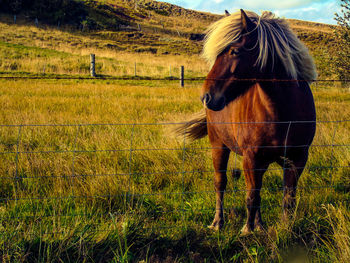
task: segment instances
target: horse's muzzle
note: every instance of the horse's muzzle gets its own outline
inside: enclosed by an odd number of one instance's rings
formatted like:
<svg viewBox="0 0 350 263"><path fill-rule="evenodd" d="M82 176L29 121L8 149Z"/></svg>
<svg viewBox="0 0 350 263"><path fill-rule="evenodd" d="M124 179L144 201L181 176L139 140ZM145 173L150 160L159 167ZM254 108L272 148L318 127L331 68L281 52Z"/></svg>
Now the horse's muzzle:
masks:
<svg viewBox="0 0 350 263"><path fill-rule="evenodd" d="M216 98L211 96L210 93L203 94L205 95L201 97L201 100L204 106L209 109L215 111L219 111L223 109L226 105L226 101L225 97L221 96L222 97Z"/></svg>

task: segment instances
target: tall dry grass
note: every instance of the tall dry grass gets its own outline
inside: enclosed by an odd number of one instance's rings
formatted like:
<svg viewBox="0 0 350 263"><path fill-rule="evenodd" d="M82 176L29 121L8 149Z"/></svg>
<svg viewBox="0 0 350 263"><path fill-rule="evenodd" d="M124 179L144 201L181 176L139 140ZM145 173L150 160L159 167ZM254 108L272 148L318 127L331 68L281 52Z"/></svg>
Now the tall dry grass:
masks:
<svg viewBox="0 0 350 263"><path fill-rule="evenodd" d="M314 143L310 150L308 166L299 182L297 210L289 224L280 219L283 181L281 168L273 164L264 177L262 196L263 219L266 223L266 233L255 233L251 236L241 237L238 232L245 220L245 182L230 175L231 171L241 167L241 158L233 154L229 160L225 215L226 225L222 232L214 233L205 228L211 221L215 210L212 177L213 170L209 142L205 139L192 143L170 136L171 123L182 121L202 108L199 98L201 83L187 82L185 88L179 88L176 81L105 81L97 80L0 80L0 231L0 254L4 262L94 261L115 262L205 262L267 262L310 261L323 262L334 261L347 262L349 257L348 218L350 150L349 122L333 122L350 119L349 92L339 85L319 83L313 86L319 123ZM169 76L169 65L176 77L179 65L185 65L186 76L204 76L208 70L207 65L196 55L172 55L133 53L125 51L130 44L91 34L40 28L23 24L15 25L0 22L0 70L12 74L44 73L88 75L89 71L89 53L97 54L97 73L115 76L134 75L134 62L137 67L137 75L159 77ZM162 19L164 23L185 32L202 26L195 21L154 16L153 24ZM157 40L183 43L181 38L160 35ZM109 49L108 44L117 46Z"/></svg>
<svg viewBox="0 0 350 263"><path fill-rule="evenodd" d="M211 155L207 139L183 145L183 139L169 136L169 124L152 125L156 123L168 123L181 121L202 108L198 97L200 84L193 83L179 89L178 83L155 81L82 81L64 80L2 81L0 91L0 124L73 124L69 126L0 126L1 156L0 161L1 187L0 193L1 235L0 244L3 255L10 260L67 260L67 254L79 262L86 254L95 262L101 252L106 256L106 261L126 261L149 260L153 254L163 260L162 253L167 253L172 260L187 261L191 258L214 261L269 261L280 262L293 258L296 252L300 254L300 260L328 261L334 259L346 261L346 253L340 254L341 249L348 249L347 239L344 235L348 210L346 205L338 206L338 202L348 201L349 147L340 145L349 145L349 123L324 122L318 124L314 145L311 149L308 166L300 181L298 193L298 207L293 220L287 225L280 220L282 193L282 171L273 165L265 176L262 194L263 217L267 224L267 233L244 238L238 235L245 218L245 184L243 179L233 179L230 174L227 188L225 217L227 222L224 231L216 234L205 229L212 219L214 208ZM319 86L314 91L319 120L341 120L349 118L349 93L333 87ZM242 165L240 156L231 155L229 171ZM334 205L334 210L323 208L330 203ZM102 125L82 125L78 124L106 124Z"/></svg>

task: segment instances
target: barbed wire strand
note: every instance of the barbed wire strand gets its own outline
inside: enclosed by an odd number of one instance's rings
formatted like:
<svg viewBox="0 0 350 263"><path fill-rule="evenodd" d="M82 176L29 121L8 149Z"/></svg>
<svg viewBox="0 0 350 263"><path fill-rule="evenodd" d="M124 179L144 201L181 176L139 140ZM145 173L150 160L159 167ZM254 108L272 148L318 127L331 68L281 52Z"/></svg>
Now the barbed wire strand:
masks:
<svg viewBox="0 0 350 263"><path fill-rule="evenodd" d="M0 152L0 155L23 154L27 155L36 154L53 154L74 153L80 153L78 154L87 153L108 153L129 152L131 149L114 149L92 150L77 150L71 149L73 150L49 150L27 151L6 151ZM266 148L267 149L290 148L303 148L307 147L314 148L340 147L350 147L350 144L314 144L310 145L286 145L288 146L280 145L264 145L260 146L248 145L237 146L237 148L242 149L262 149ZM183 151L183 149L177 148L135 148L131 151L135 152L140 151L138 152L151 151ZM206 151L216 149L226 149L228 148L214 147L192 147L186 148L185 146L185 150L194 151Z"/></svg>
<svg viewBox="0 0 350 263"><path fill-rule="evenodd" d="M174 77L160 77L138 76L99 76L95 77L81 76L61 76L54 76L0 76L0 79L11 80L23 79L26 80L88 80L128 80L151 81L178 81L182 78ZM202 76L198 77L190 77L182 79L188 81L202 81L206 80L219 81L225 81L229 80L239 82L316 82L350 82L350 79L302 79L276 79L248 78L242 78L238 79L228 78L209 78Z"/></svg>
<svg viewBox="0 0 350 263"><path fill-rule="evenodd" d="M185 209L181 208L181 209L149 211L139 211L135 210L123 212L113 212L99 213L98 216L101 216L102 219L107 216L111 217L116 216L125 216L129 215L138 216L155 216L155 214L162 214L181 213L179 220L183 220L182 213L214 213L216 210L215 206L210 208L201 208L197 209L189 208ZM37 215L9 216L4 216L0 217L0 219L5 220L15 220L28 219L32 218L34 220L44 219L59 218L88 218L92 219L97 213L80 213L78 214L59 214ZM295 209L302 208L307 208L311 206L313 208L323 208L325 205L336 204L350 203L350 199L345 199L337 200L327 203L323 203L317 206L306 203L303 202L299 199ZM223 208L224 213L230 213L238 208L245 209L245 204L243 201L242 204L238 206L233 206L230 208ZM278 206L279 205L272 202L270 202L259 206L253 206L256 208L265 209ZM98 226L101 224L87 224L90 226ZM143 229L148 229L142 227L142 225L138 225ZM12 221L11 223L16 223ZM179 227L183 228L182 226Z"/></svg>
<svg viewBox="0 0 350 263"><path fill-rule="evenodd" d="M0 127L9 127L7 128L16 127L21 127L19 126L26 127L72 127L79 126L83 127L116 126L161 126L182 125L187 123L183 121L181 122L165 122L143 123L89 123L53 124L27 124L23 123L17 124L0 124ZM210 124L227 125L232 125L234 124L239 125L266 124L289 124L290 121L293 124L307 124L338 123L336 122L346 123L350 122L350 119L345 119L343 120L306 120L284 121L269 121L247 122L198 122L198 124L202 124L206 123Z"/></svg>
<svg viewBox="0 0 350 263"><path fill-rule="evenodd" d="M29 176L14 177L8 176L0 176L0 179L17 180L40 179L51 178L49 179L60 178L65 178L65 179L73 177L75 178L82 177L113 177L130 176L130 173L122 173L100 174L77 174L71 175L73 174L63 175L51 175ZM214 170L191 170L187 171L174 171L152 172L135 172L131 175L172 175L186 173L184 174L202 173L200 174L210 173L214 173ZM350 168L350 165L326 166L320 166L310 165L308 166L304 166L305 170L314 170L344 168ZM269 172L276 171L283 171L283 168L270 168L266 169L236 169L242 172L254 170L256 171L265 170ZM218 170L218 172L231 172L231 170ZM296 167L294 168L300 169L304 167ZM291 169L293 168L285 168L285 170Z"/></svg>
<svg viewBox="0 0 350 263"><path fill-rule="evenodd" d="M91 199L104 198L123 197L129 193L119 193L121 194L96 195L66 196L36 197L8 198L0 198L0 200L5 202L10 201L19 201L38 200L36 201L43 200L58 200L81 199ZM149 193L139 193L141 194L134 193L132 197L139 197L162 196L180 196L184 195L205 194L210 194L218 192L214 190L207 190L203 191L189 191L171 192ZM337 188L342 189L346 189L350 188L350 185L343 185L339 184L339 185L315 186L310 186L304 187L298 186L294 188L290 188L288 189L303 190L309 190L332 189ZM260 190L260 189L253 189L255 188L249 189L245 188L237 189L231 190L221 191L224 193L229 193L253 191ZM274 192L279 191L283 191L284 187L265 187L261 189L261 193L269 191Z"/></svg>

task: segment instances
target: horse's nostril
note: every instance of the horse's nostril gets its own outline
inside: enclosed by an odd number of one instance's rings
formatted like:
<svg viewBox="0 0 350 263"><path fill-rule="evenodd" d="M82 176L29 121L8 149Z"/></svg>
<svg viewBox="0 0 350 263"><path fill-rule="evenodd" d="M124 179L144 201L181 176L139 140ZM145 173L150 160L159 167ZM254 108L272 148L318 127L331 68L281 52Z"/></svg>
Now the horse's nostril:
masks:
<svg viewBox="0 0 350 263"><path fill-rule="evenodd" d="M211 100L211 95L208 93L206 93L203 98L203 103L204 101L207 105Z"/></svg>

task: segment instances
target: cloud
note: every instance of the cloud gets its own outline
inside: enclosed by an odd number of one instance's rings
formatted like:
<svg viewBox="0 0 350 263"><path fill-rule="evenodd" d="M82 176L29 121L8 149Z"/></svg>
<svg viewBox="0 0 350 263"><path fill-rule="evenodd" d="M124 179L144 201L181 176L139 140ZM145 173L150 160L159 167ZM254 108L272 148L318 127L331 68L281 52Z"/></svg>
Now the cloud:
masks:
<svg viewBox="0 0 350 263"><path fill-rule="evenodd" d="M310 4L315 3L326 2L323 0L287 0L289 1L283 0L278 1L274 0L245 0L244 2L238 1L234 1L232 2L240 3L244 6L248 8L252 8L257 9L255 8L273 9L271 8L284 9L293 8L297 7L306 6Z"/></svg>
<svg viewBox="0 0 350 263"><path fill-rule="evenodd" d="M237 9L242 8L252 10L268 10L277 9L281 10L294 8L305 7L314 4L320 4L330 2L337 2L333 0L243 0L245 1L239 0L201 0L197 5L196 9L200 10L204 8L208 11L212 10L215 12L227 9Z"/></svg>
<svg viewBox="0 0 350 263"><path fill-rule="evenodd" d="M302 7L298 8L282 10L272 10L276 15L284 17L317 22L331 24L336 24L336 21L334 19L334 12L340 12L340 4L335 1L330 1L325 3L315 3L310 5L306 7Z"/></svg>
<svg viewBox="0 0 350 263"><path fill-rule="evenodd" d="M220 14L223 14L225 9L229 10L231 12L235 12L241 8L253 11L259 14L263 10L268 10L273 12L277 15L289 18L333 24L335 24L334 13L340 11L340 0L243 0L170 0L162 0L169 2L188 8Z"/></svg>

